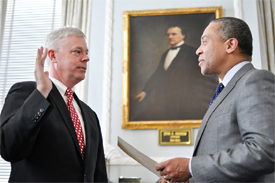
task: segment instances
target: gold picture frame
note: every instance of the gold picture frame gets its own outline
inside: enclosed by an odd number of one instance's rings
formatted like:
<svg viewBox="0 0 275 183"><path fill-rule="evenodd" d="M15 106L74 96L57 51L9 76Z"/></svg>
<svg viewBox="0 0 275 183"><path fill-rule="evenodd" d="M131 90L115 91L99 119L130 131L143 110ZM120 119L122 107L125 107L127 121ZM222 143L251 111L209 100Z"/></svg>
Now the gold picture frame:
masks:
<svg viewBox="0 0 275 183"><path fill-rule="evenodd" d="M166 31L165 24L172 22L179 22L188 26L189 34L189 43L188 40L183 44L188 44L197 49L200 44L200 38L204 29L212 19L223 17L222 6L217 7L203 7L189 8L167 9L150 10L128 11L123 11L123 55L122 94L122 129L148 129L171 128L197 128L201 125L202 114L199 115L190 119L181 118L177 119L163 118L156 119L143 117L135 118L136 114L134 114L138 109L134 103L140 104L136 100L135 96L140 92L148 79L155 69L160 59L160 55L167 49L167 42L164 40ZM211 82L211 86L208 92L208 87L204 87L203 93L198 96L209 96L201 101L203 104L210 102L211 98L209 94L205 95L205 93L209 93L213 96L214 93L213 88L217 86L218 80L212 78ZM187 109L191 109L193 104L191 102L185 104ZM169 106L173 106L173 102L166 105ZM191 75L189 80L195 80ZM205 111L204 112L208 109L204 106ZM196 102L196 106L200 102ZM150 114L150 109L147 113Z"/></svg>

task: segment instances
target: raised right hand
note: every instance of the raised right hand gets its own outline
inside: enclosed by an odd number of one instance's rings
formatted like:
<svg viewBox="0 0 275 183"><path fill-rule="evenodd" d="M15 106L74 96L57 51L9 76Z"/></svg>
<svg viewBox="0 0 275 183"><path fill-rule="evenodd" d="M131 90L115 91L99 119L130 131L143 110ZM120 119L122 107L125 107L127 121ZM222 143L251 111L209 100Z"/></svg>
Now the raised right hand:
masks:
<svg viewBox="0 0 275 183"><path fill-rule="evenodd" d="M45 61L47 54L47 48L43 53L43 47L39 47L41 48L38 48L37 54L35 67L35 71L34 72L37 86L36 86L37 88L44 97L47 98L47 97L50 92L52 88L52 83L50 79L49 80L49 75L48 71L44 71L44 67Z"/></svg>

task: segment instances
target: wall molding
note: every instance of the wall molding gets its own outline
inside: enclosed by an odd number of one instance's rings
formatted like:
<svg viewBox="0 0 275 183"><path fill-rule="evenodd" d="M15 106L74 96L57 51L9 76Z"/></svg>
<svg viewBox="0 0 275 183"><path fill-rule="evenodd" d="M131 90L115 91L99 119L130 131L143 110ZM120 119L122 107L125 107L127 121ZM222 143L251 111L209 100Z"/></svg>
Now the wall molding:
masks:
<svg viewBox="0 0 275 183"><path fill-rule="evenodd" d="M103 140L104 145L110 143L110 122L111 110L110 112L111 104L111 94L112 68L112 45L113 39L112 41L113 27L113 0L106 0L105 24L104 47L104 71L103 80L103 99L102 120L102 125L101 125Z"/></svg>
<svg viewBox="0 0 275 183"><path fill-rule="evenodd" d="M234 0L234 7L235 17L238 18L242 19L243 18L242 7L242 0Z"/></svg>

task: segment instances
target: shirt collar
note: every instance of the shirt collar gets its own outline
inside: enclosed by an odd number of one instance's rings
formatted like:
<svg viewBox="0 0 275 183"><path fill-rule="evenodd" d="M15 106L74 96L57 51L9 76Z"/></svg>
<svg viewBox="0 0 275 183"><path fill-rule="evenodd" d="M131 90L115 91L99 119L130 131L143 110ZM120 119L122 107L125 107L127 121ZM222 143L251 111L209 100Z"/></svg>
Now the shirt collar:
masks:
<svg viewBox="0 0 275 183"><path fill-rule="evenodd" d="M245 65L251 62L249 61L245 61L241 62L232 67L226 74L224 77L224 80L223 78L222 82L224 86L225 87L230 81L237 72Z"/></svg>
<svg viewBox="0 0 275 183"><path fill-rule="evenodd" d="M66 93L67 87L60 81L52 77L49 77L55 85L62 96L64 96L65 95L66 97Z"/></svg>
<svg viewBox="0 0 275 183"><path fill-rule="evenodd" d="M184 44L184 40L182 40L182 41L178 43L174 46L171 47L178 47Z"/></svg>

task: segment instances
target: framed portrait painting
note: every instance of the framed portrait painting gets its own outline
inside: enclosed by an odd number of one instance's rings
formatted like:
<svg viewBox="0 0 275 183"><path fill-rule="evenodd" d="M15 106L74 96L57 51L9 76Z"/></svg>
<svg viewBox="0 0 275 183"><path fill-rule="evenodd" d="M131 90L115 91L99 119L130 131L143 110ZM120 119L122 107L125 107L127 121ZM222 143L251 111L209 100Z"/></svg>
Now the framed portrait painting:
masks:
<svg viewBox="0 0 275 183"><path fill-rule="evenodd" d="M123 65L122 128L127 129L191 128L198 128L213 96L218 82L218 78L210 76L203 76L198 65L198 57L195 52L200 45L202 33L211 20L222 17L222 7L199 7L197 8L165 9L154 10L128 11L123 12Z"/></svg>

